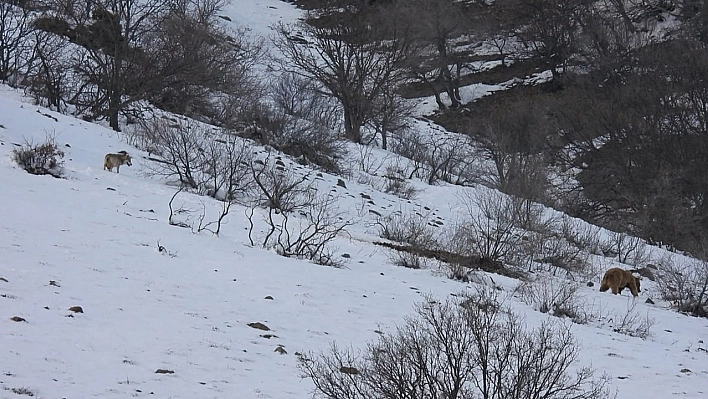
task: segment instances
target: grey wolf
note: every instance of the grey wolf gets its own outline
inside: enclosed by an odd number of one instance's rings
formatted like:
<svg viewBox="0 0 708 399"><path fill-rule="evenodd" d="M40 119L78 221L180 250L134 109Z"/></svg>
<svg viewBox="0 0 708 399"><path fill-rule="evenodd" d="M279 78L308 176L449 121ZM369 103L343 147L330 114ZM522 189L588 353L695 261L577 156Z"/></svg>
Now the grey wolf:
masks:
<svg viewBox="0 0 708 399"><path fill-rule="evenodd" d="M132 166L131 158L129 154L125 151L120 151L117 153L109 153L105 155L104 160L104 170L112 171L115 166L116 172L119 173L119 169L121 165L125 165Z"/></svg>

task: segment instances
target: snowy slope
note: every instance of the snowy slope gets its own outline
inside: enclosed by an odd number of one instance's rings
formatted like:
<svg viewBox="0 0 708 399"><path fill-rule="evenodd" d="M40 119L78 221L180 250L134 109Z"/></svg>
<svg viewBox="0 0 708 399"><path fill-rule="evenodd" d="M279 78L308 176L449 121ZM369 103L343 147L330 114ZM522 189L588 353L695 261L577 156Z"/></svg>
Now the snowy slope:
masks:
<svg viewBox="0 0 708 399"><path fill-rule="evenodd" d="M365 223L352 227L352 235L338 239L339 251L352 254L343 269L324 267L286 258L247 245L243 212L233 211L221 237L195 233L167 224L167 204L174 190L158 181L142 176L147 160L121 142L116 132L32 106L7 88L0 95L0 173L2 221L0 225L0 277L0 325L0 388L32 390L37 396L49 398L98 396L107 398L154 393L158 397L258 397L269 398L306 397L313 387L298 375L295 352L319 351L333 341L357 347L377 336L375 331L390 331L426 292L441 299L465 289L465 285L436 275L428 270L410 270L391 265L385 252L366 241L376 239ZM590 364L613 377L619 398L701 397L708 389L708 361L705 343L708 320L685 317L656 305L643 304L646 288L637 301L638 311L657 321L648 340L618 334L598 324L572 327L582 345L581 364ZM53 132L66 152L66 179L28 175L10 160L10 150L25 139L42 142L46 132ZM455 206L451 187L437 186L428 188L419 199L448 221ZM596 292L594 288L583 287L582 292L596 307L621 313L633 298ZM381 211L395 209L394 198L348 181L350 212L361 206L358 194L366 190ZM117 174L101 170L103 153L127 148L134 156L134 164ZM523 304L510 302L533 325L546 317ZM510 293L516 282L494 275L494 281ZM186 206L196 206L206 199L184 195ZM251 322L262 322L273 330L266 332L248 327ZM325 175L325 184L336 186L336 177ZM156 369L174 370L175 374L155 374ZM82 306L84 313L69 312L71 306ZM14 397L12 391L0 391L0 397ZM273 352L281 344L288 354ZM157 251L158 241L168 252ZM27 322L10 321L16 315Z"/></svg>
<svg viewBox="0 0 708 399"><path fill-rule="evenodd" d="M412 270L391 265L387 251L371 243L377 239L370 209L382 214L429 210L445 225L453 221L461 205L455 192L474 188L416 185L424 191L411 203L350 180L345 188L337 186L338 177L325 175L317 181L322 192L337 190L340 206L357 223L336 241L337 254L349 254L342 268L324 267L284 257L248 244L247 221L242 207L231 213L220 237L168 225L168 203L175 189L145 175L147 155L126 145L116 132L33 106L16 91L2 87L0 96L0 244L0 398L20 398L24 390L42 398L117 398L151 396L163 398L308 398L313 385L298 374L296 354L324 349L332 342L359 347L378 336L377 331L390 332L426 293L442 299L474 286L450 280L430 270ZM653 294L649 283L637 299L603 293L578 281L587 303L603 315L621 315L636 301L636 313L655 321L647 340L615 333L606 317L572 329L582 347L578 367L589 364L610 376L618 398L702 398L708 393L708 320L687 317L668 310L659 300L655 306L643 302ZM26 140L41 143L50 133L66 152L65 179L29 175L10 160L11 150ZM269 25L278 20L292 21L300 13L290 5L276 0L234 1L225 11L235 23L246 24L257 34L268 35ZM125 149L134 156L133 167L123 166L119 175L102 170L103 154ZM178 198L183 207L216 212L219 203L186 193ZM507 302L533 326L548 317L511 297ZM494 274L492 280L510 296L518 282ZM599 270L619 265L598 257ZM247 324L257 322L267 325L271 331L256 330ZM156 373L157 369L172 370L173 374ZM81 305L83 314L68 310ZM281 345L287 353L274 352ZM16 315L26 321L11 321Z"/></svg>

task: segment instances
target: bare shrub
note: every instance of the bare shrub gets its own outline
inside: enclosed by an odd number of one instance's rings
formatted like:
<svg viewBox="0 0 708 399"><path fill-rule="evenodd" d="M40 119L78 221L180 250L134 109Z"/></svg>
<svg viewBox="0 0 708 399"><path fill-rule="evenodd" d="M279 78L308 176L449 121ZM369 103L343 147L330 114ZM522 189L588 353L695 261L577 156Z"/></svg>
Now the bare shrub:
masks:
<svg viewBox="0 0 708 399"><path fill-rule="evenodd" d="M592 268L588 253L571 242L566 239L561 232L553 231L542 233L531 232L524 235L518 256L517 264L523 264L525 259L529 271L540 271L549 272L555 275L559 272L565 272L569 277L573 278L577 275L586 276L590 273Z"/></svg>
<svg viewBox="0 0 708 399"><path fill-rule="evenodd" d="M296 158L300 159L302 163L313 163L331 173L341 173L341 161L345 153L344 143L339 133L341 115L338 108L331 99L323 95L314 81L308 80L293 73L284 73L274 85L270 94L274 107L261 111L267 115L260 115L254 123L259 130L262 142Z"/></svg>
<svg viewBox="0 0 708 399"><path fill-rule="evenodd" d="M396 250L394 249L387 253L387 257L392 264L403 267L413 269L424 269L428 268L431 260L425 257L414 251L408 251Z"/></svg>
<svg viewBox="0 0 708 399"><path fill-rule="evenodd" d="M45 142L40 144L34 144L29 141L25 141L25 143L18 148L13 149L11 157L19 166L30 174L39 175L50 175L57 178L61 178L63 171L62 167L63 163L64 152L59 149L53 136L48 136Z"/></svg>
<svg viewBox="0 0 708 399"><path fill-rule="evenodd" d="M386 168L384 177L385 181L383 189L384 192L397 196L404 199L411 200L417 197L419 190L414 187L402 174L400 168L390 166Z"/></svg>
<svg viewBox="0 0 708 399"><path fill-rule="evenodd" d="M599 236L600 228L578 219L572 218L564 214L561 218L560 229L561 233L566 240L578 248L583 250L589 253L597 255L601 254L600 245L600 240Z"/></svg>
<svg viewBox="0 0 708 399"><path fill-rule="evenodd" d="M203 158L201 168L205 178L204 183L208 195L224 202L232 203L243 199L251 184L250 166L253 160L253 149L245 140L223 131L216 131L209 139L200 153Z"/></svg>
<svg viewBox="0 0 708 399"><path fill-rule="evenodd" d="M648 313L643 316L637 312L637 300L628 300L626 304L626 311L622 312L617 312L605 317L605 318L610 324L613 331L622 334L645 339L651 335L650 329L656 324L655 320L649 317Z"/></svg>
<svg viewBox="0 0 708 399"><path fill-rule="evenodd" d="M476 397L484 398L575 399L609 398L608 377L594 378L594 369L575 366L578 355L578 344L567 325L547 321L536 329L526 329L524 320L503 308L494 289L481 289L476 293L464 294L459 302L451 300L439 302L429 298L417 307L414 315L408 318L391 334L380 337L359 354L332 345L329 351L301 358L300 367L305 377L310 378L315 386L314 396L318 398L345 398L352 399L385 398L460 399Z"/></svg>
<svg viewBox="0 0 708 399"><path fill-rule="evenodd" d="M391 150L395 153L411 160L412 169L408 178L417 177L431 184L441 181L461 185L468 185L477 181L477 169L474 163L474 148L471 144L469 137L445 132L432 132L428 134L413 130L407 130L400 133L398 138L390 144Z"/></svg>
<svg viewBox="0 0 708 399"><path fill-rule="evenodd" d="M601 249L604 255L616 257L619 262L635 266L640 266L648 261L650 257L647 251L647 246L641 238L629 236L629 234L613 232L610 236L609 240L601 244Z"/></svg>
<svg viewBox="0 0 708 399"><path fill-rule="evenodd" d="M192 189L204 191L208 177L202 173L204 166L204 149L208 147L209 135L213 129L193 120L158 118L144 119L134 134L134 142L141 143L144 149L158 156L155 163L148 165L154 175L158 175L167 178L178 177L180 184Z"/></svg>
<svg viewBox="0 0 708 399"><path fill-rule="evenodd" d="M318 196L311 197L299 207L297 213L277 212L276 208L269 207L264 217L268 232L259 240L254 233L254 221L255 207L246 213L250 223L249 234L250 244L254 246L254 240L258 240L263 248L272 249L282 256L308 260L317 264L331 266L337 266L341 263L335 258L333 251L330 247L331 242L352 223L337 207L338 198L326 194Z"/></svg>
<svg viewBox="0 0 708 399"><path fill-rule="evenodd" d="M379 228L379 237L397 242L409 244L416 249L424 249L429 250L438 248L439 244L436 236L438 233L430 223L430 215L416 212L405 214L399 211L384 217L379 218L376 222Z"/></svg>
<svg viewBox="0 0 708 399"><path fill-rule="evenodd" d="M515 291L520 300L542 313L547 313L557 317L567 317L579 324L587 324L594 315L587 308L587 301L579 296L579 286L571 282L557 279L547 276L539 276L534 280L522 282L517 287Z"/></svg>
<svg viewBox="0 0 708 399"><path fill-rule="evenodd" d="M688 263L678 263L669 258L660 263L656 275L657 285L662 299L670 302L672 307L676 310L700 317L708 317L708 262L696 260Z"/></svg>
<svg viewBox="0 0 708 399"><path fill-rule="evenodd" d="M513 259L521 239L521 234L517 217L518 213L517 204L512 198L495 190L480 190L471 195L463 196L462 201L467 211L462 220L454 228L457 242L464 242L476 254L493 261L501 261Z"/></svg>
<svg viewBox="0 0 708 399"><path fill-rule="evenodd" d="M284 162L279 157L273 162L269 155L263 160L255 160L250 167L251 179L253 183L252 194L256 201L260 206L284 213L290 213L307 207L314 201L316 194L316 188L310 178L310 172L299 175L291 169L286 169Z"/></svg>
<svg viewBox="0 0 708 399"><path fill-rule="evenodd" d="M179 119L154 118L141 121L139 126L131 135L131 142L148 151L153 155L150 159L152 163L148 164L149 174L169 178L177 178L181 186L226 202L233 202L243 197L250 182L250 167L253 155L250 145L244 140L227 131L209 126L193 120Z"/></svg>

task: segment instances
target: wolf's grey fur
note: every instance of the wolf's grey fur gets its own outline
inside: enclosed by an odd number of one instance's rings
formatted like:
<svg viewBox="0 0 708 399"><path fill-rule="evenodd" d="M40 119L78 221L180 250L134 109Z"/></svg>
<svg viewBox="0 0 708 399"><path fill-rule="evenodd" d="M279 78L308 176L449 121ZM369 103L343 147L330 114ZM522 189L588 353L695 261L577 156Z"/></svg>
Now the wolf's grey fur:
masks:
<svg viewBox="0 0 708 399"><path fill-rule="evenodd" d="M104 160L104 170L112 171L115 166L117 174L119 173L119 169L121 165L125 164L132 167L131 156L125 151L120 151L117 153L110 153L105 155Z"/></svg>

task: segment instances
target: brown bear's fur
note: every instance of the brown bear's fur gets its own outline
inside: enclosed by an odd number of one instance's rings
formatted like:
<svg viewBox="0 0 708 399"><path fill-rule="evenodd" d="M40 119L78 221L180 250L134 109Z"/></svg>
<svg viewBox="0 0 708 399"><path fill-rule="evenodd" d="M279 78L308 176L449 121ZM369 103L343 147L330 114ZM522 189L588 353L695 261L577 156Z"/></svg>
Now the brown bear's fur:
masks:
<svg viewBox="0 0 708 399"><path fill-rule="evenodd" d="M613 294L621 293L624 288L629 288L633 296L638 296L638 292L640 292L640 283L639 278L635 277L631 272L618 268L612 268L607 270L601 282L600 291L604 292L611 288Z"/></svg>

